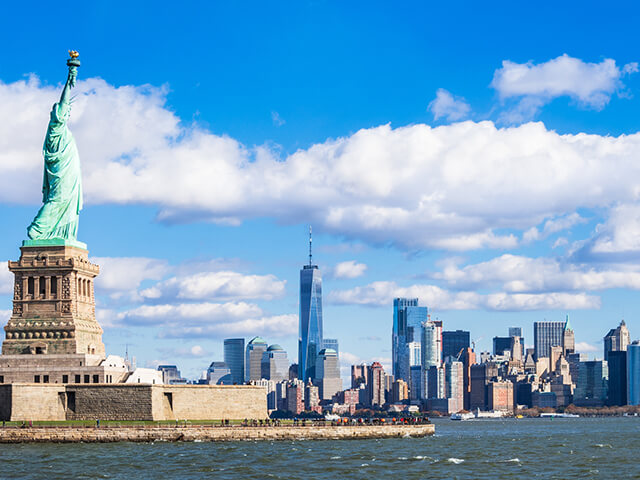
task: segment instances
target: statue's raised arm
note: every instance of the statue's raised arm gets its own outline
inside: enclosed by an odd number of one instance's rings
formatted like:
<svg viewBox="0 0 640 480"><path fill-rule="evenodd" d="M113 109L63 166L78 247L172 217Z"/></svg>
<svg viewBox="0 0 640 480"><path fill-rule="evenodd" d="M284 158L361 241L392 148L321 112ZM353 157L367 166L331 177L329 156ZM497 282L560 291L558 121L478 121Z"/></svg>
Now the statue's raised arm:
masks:
<svg viewBox="0 0 640 480"><path fill-rule="evenodd" d="M70 57L67 62L68 74L59 102L53 105L43 148L44 162L43 189L43 205L27 230L29 241L24 242L30 244L47 243L76 244L79 213L82 208L82 186L79 156L74 138L67 125L71 109L71 101L70 90L75 86L77 73L80 64L77 51L69 51Z"/></svg>

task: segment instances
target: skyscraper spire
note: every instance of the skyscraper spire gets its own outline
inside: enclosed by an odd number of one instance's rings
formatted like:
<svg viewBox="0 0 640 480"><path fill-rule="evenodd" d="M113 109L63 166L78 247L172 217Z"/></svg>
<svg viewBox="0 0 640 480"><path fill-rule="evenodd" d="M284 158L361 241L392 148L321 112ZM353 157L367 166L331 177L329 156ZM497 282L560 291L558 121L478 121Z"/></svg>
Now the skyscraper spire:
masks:
<svg viewBox="0 0 640 480"><path fill-rule="evenodd" d="M310 224L309 229L309 266L312 266L312 227Z"/></svg>

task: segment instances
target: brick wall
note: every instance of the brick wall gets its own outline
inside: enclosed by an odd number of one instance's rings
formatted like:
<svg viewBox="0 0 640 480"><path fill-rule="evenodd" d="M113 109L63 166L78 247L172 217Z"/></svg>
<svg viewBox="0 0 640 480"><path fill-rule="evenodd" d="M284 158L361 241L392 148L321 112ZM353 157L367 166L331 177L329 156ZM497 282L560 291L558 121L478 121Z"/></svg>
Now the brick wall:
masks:
<svg viewBox="0 0 640 480"><path fill-rule="evenodd" d="M93 420L97 419L110 420L153 420L151 385L129 385L117 384L115 385L67 385L67 406L66 419L71 420Z"/></svg>

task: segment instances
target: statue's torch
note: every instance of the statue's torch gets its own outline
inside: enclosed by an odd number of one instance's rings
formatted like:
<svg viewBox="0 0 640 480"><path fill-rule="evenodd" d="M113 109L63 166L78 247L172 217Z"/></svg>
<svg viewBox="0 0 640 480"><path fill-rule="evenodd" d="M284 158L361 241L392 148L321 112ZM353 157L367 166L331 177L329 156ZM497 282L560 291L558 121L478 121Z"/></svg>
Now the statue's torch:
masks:
<svg viewBox="0 0 640 480"><path fill-rule="evenodd" d="M71 87L75 86L75 82L77 74L77 69L80 65L79 54L76 50L69 50L69 59L67 59L67 65L69 68L69 80Z"/></svg>

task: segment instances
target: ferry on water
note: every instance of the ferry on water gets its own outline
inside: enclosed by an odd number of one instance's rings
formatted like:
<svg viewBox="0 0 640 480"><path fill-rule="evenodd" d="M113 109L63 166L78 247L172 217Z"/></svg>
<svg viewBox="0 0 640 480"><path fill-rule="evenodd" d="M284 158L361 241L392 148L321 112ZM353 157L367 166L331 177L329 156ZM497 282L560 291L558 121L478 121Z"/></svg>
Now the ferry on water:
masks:
<svg viewBox="0 0 640 480"><path fill-rule="evenodd" d="M542 418L579 418L579 415L575 414L565 413L541 413L540 416Z"/></svg>
<svg viewBox="0 0 640 480"><path fill-rule="evenodd" d="M450 419L458 421L474 419L489 418L501 418L505 416L508 412L496 411L480 411L479 408L476 412L472 412L458 413L451 414Z"/></svg>

